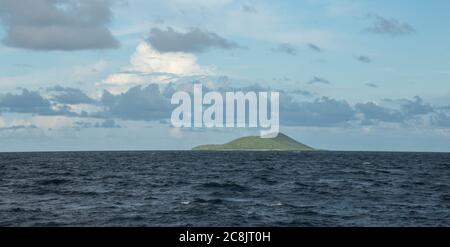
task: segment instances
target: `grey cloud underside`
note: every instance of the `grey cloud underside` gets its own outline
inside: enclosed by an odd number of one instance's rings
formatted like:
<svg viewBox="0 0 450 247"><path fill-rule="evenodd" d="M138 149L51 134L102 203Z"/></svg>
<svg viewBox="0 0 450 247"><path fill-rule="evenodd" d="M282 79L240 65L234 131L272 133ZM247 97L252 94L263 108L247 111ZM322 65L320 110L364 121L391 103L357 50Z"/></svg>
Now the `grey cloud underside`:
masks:
<svg viewBox="0 0 450 247"><path fill-rule="evenodd" d="M63 104L70 104L74 105L81 104L94 104L95 100L86 95L82 90L74 88L66 87L56 86L52 88L50 88L47 90L56 94L54 95L53 96L53 100L58 103Z"/></svg>
<svg viewBox="0 0 450 247"><path fill-rule="evenodd" d="M292 100L292 98L284 97L280 99L280 109L281 123L285 125L302 126L316 126L320 127L331 126L340 126L348 124L348 122L355 119L354 109L345 101L332 99L325 97L319 98L311 102L305 102L297 103Z"/></svg>
<svg viewBox="0 0 450 247"><path fill-rule="evenodd" d="M56 101L51 95L46 98L38 92L31 91L24 89L17 93L8 93L0 96L0 113L26 113L45 116L64 116L91 119L100 119L104 121L98 122L80 121L73 126L77 129L92 128L118 128L123 127L115 123L115 119L157 122L161 123L168 121L175 106L170 104L170 99L173 93L181 89L186 90L193 84L186 83L182 85L170 84L164 87L153 84L146 87L136 86L121 94L113 94L105 90L100 100L92 103L103 109L95 112L83 112L79 114L70 111L70 106ZM316 97L309 101L305 101L293 96L296 92L290 92L280 91L280 121L282 125L291 126L338 127L343 127L363 125L376 125L382 123L391 123L414 126L416 120L427 120L430 125L437 127L450 128L450 110L444 107L430 105L419 97L397 100L396 108L383 106L374 102L368 102L352 104L344 100L340 100L327 97ZM256 84L249 86L236 88L226 87L214 89L222 93L229 91L257 92L262 91L275 91ZM51 92L60 90L66 92L67 88L53 87ZM204 93L212 90L204 87ZM308 94L307 97L315 97Z"/></svg>
<svg viewBox="0 0 450 247"><path fill-rule="evenodd" d="M435 110L434 109L430 104L424 102L422 98L418 96L415 96L413 100L404 100L405 102L401 107L406 114L414 116L417 115L422 115L426 114L431 113Z"/></svg>
<svg viewBox="0 0 450 247"><path fill-rule="evenodd" d="M39 92L31 91L26 89L22 89L21 93L17 94L8 93L0 97L0 112L23 113L27 113L48 116L57 115L72 116L76 116L77 114L70 111L68 107L64 106L57 108L53 108L51 103L49 99L44 98Z"/></svg>
<svg viewBox="0 0 450 247"><path fill-rule="evenodd" d="M364 114L364 119L369 120L376 120L385 122L389 122L400 123L404 121L403 113L397 110L386 108L378 105L372 102L367 102L369 103L359 103L355 105L355 108L357 112Z"/></svg>
<svg viewBox="0 0 450 247"><path fill-rule="evenodd" d="M158 85L151 85L144 88L139 86L131 88L126 92L118 95L114 95L105 90L101 99L101 103L105 106L106 110L98 115L100 117L114 117L129 120L145 120L149 121L154 120L166 119L170 118L170 113L172 109L170 102L170 98L166 97L160 93Z"/></svg>
<svg viewBox="0 0 450 247"><path fill-rule="evenodd" d="M186 32L180 32L168 26L166 29L152 28L149 35L148 40L154 48L161 52L204 52L211 48L214 48L227 49L225 50L244 48L237 43L228 40L215 33L202 30L198 28L192 28Z"/></svg>
<svg viewBox="0 0 450 247"><path fill-rule="evenodd" d="M409 24L404 22L401 22L394 18L387 18L377 15L368 15L368 19L373 21L372 25L364 29L363 28L363 32L386 35L394 37L404 35L411 34L416 32L415 28Z"/></svg>
<svg viewBox="0 0 450 247"><path fill-rule="evenodd" d="M439 111L429 104L424 102L423 99L416 95L412 100L406 99L399 100L404 103L400 104L399 109L391 109L386 107L380 106L372 102L365 103L361 104L361 103L355 105L356 110L360 113L364 114L365 119L370 120L376 120L385 122L404 123L409 120L414 119L418 117L423 116ZM440 111L437 115L446 116L449 112L444 112Z"/></svg>
<svg viewBox="0 0 450 247"><path fill-rule="evenodd" d="M6 35L3 39L3 44L13 47L35 50L65 50L104 49L117 48L119 44L110 31L107 26L112 18L111 6L113 1L109 0L92 0L88 1L76 0L0 0L0 18L6 26Z"/></svg>

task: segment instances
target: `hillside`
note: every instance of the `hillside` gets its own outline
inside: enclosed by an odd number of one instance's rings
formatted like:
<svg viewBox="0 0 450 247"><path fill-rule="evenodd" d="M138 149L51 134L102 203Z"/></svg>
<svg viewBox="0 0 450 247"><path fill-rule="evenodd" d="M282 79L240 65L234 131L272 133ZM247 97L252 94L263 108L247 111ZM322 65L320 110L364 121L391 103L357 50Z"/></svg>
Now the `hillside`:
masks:
<svg viewBox="0 0 450 247"><path fill-rule="evenodd" d="M225 144L221 145L204 145L198 146L193 148L193 150L211 150L215 151L228 150L276 150L307 151L311 151L315 150L315 149L299 142L280 132L277 137L273 138L261 138L258 136L251 136L239 138Z"/></svg>

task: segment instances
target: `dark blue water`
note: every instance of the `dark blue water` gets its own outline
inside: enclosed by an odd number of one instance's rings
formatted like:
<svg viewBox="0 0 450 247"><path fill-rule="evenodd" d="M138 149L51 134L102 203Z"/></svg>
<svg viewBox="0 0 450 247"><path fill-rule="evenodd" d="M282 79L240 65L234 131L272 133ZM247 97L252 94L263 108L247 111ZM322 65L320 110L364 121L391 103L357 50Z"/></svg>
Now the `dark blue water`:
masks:
<svg viewBox="0 0 450 247"><path fill-rule="evenodd" d="M426 153L311 152L186 152L86 152L44 153L0 153L0 226L6 226L450 226L450 154Z"/></svg>

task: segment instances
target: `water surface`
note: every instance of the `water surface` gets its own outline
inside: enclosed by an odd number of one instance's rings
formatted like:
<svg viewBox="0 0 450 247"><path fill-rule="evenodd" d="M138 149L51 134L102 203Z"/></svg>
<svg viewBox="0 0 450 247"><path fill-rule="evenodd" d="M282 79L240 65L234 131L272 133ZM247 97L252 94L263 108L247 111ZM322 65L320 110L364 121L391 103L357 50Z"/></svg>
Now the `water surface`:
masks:
<svg viewBox="0 0 450 247"><path fill-rule="evenodd" d="M353 152L171 152L70 152L48 153L0 153L0 226L450 226L450 153L387 153Z"/></svg>

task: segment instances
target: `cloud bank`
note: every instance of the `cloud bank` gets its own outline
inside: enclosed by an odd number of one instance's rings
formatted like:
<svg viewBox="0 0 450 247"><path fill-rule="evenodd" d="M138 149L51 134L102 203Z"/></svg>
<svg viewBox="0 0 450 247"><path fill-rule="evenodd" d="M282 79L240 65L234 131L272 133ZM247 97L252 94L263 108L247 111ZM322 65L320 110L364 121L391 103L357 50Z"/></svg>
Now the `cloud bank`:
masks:
<svg viewBox="0 0 450 247"><path fill-rule="evenodd" d="M309 100L293 98L290 93L280 90L280 123L285 126L330 127L373 126L385 124L396 124L400 126L450 128L450 110L446 107L431 105L418 96L411 99L403 99L390 101L390 103L397 102L396 106L387 106L371 101L352 104L345 100L326 97L316 97L311 93L307 94ZM92 100L91 104L97 106L96 110L86 111L79 113L72 111L72 105L80 103L76 101L66 101L73 104L63 104L61 100L51 95L44 95L36 91L23 89L17 93L8 93L0 96L0 113L31 114L41 116L57 116L104 120L95 124L77 124L76 128L114 128L123 127L113 122L117 119L126 120L166 123L170 116L174 106L169 103L172 93L179 90L185 91L192 87L192 83L182 83L163 86L155 84L133 87L122 93L117 94L104 90L100 98ZM229 91L273 91L273 89L266 88L256 84L252 86L240 87L218 87L213 90L223 93ZM52 93L55 88L64 92L75 90L66 88L54 87ZM206 87L204 91L209 91L213 89ZM303 94L308 91L298 91Z"/></svg>

